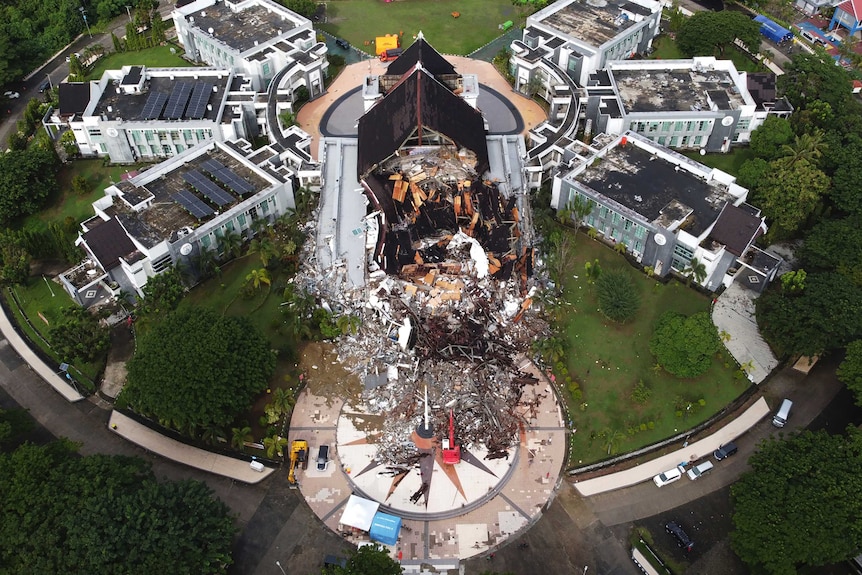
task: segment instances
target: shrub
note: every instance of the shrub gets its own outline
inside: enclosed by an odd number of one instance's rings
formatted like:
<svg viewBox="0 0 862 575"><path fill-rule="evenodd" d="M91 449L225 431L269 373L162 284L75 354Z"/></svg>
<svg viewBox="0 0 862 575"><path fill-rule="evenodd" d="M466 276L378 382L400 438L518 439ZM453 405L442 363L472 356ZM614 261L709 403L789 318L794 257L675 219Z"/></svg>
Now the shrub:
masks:
<svg viewBox="0 0 862 575"><path fill-rule="evenodd" d="M669 311L662 315L658 322L650 342L650 350L660 365L668 372L679 377L692 378L703 374L709 369L713 355L719 350L720 342L716 330L707 312L698 313L691 316L686 316L677 312Z"/></svg>
<svg viewBox="0 0 862 575"><path fill-rule="evenodd" d="M621 323L631 320L637 313L640 303L640 298L634 283L627 271L620 269L612 269L599 276L596 282L600 311L610 320Z"/></svg>
<svg viewBox="0 0 862 575"><path fill-rule="evenodd" d="M631 395L631 400L639 404L645 404L650 398L652 391L648 385L643 380L639 380L634 386Z"/></svg>

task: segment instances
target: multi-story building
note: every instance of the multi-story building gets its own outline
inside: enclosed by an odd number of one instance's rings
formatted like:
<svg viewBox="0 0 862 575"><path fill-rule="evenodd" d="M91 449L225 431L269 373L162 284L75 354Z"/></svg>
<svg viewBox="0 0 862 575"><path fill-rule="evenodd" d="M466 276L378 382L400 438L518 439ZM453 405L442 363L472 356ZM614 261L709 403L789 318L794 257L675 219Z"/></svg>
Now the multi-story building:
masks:
<svg viewBox="0 0 862 575"><path fill-rule="evenodd" d="M619 136L599 135L590 146L574 141L567 150L571 162L554 177L552 191L552 208L563 209L577 198L592 202L593 208L582 223L596 230L605 240L624 244L628 253L644 266L650 266L658 277L672 272L686 273L694 258L705 267L705 276L700 284L711 291L728 285L738 277L747 285L762 287L775 276L779 260L754 247L754 241L768 230L759 209L746 203L748 190L736 184L734 176L700 164L632 132Z"/></svg>
<svg viewBox="0 0 862 575"><path fill-rule="evenodd" d="M220 239L230 234L252 236L254 222L262 219L271 221L294 207L294 184L299 167L268 146L254 150L246 140L222 143L214 141L194 147L143 172L107 188L104 196L92 204L96 215L82 223L78 243L88 255L80 264L59 276L64 287L78 303L88 306L121 290L139 294L149 278L179 264L193 273L203 251L218 253L224 249Z"/></svg>
<svg viewBox="0 0 862 575"><path fill-rule="evenodd" d="M197 0L175 8L173 17L178 39L186 51L186 56L195 61L222 68L228 68L251 79L252 89L263 92L280 71L288 70L279 80L291 92L304 85L312 99L324 90L324 79L328 65L325 43L317 42L311 21L270 0L245 0L237 2L226 0Z"/></svg>
<svg viewBox="0 0 862 575"><path fill-rule="evenodd" d="M522 39L512 43L511 71L515 79L515 87L520 91L527 91L530 86L548 82L541 63L549 62L560 68L579 85L586 85L589 74L605 67L609 61L625 59L648 52L655 36L659 33L662 5L656 0L560 0L528 17Z"/></svg>
<svg viewBox="0 0 862 575"><path fill-rule="evenodd" d="M582 105L585 111L587 133L604 133L616 135L631 130L663 146L687 149L700 149L710 152L726 152L732 144L748 142L752 131L765 119L765 114L758 114L758 105L749 93L745 74L737 72L732 62L711 57L700 57L687 60L646 60L609 62L605 69L590 74L585 89L587 96Z"/></svg>
<svg viewBox="0 0 862 575"><path fill-rule="evenodd" d="M213 139L224 140L255 137L260 131L255 110L250 104L254 97L249 81L226 69L200 68L149 69L144 66L126 66L122 70L107 70L100 80L87 83L60 85L60 107L45 116L46 129L55 136L67 127L73 131L82 155L108 156L115 164L159 160L179 154L196 145Z"/></svg>

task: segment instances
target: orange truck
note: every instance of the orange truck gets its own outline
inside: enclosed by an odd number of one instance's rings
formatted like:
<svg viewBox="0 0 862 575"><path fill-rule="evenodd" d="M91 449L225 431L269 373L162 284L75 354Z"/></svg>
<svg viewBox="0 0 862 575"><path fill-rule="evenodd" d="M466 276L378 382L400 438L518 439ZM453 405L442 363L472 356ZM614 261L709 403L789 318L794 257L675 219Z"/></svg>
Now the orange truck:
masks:
<svg viewBox="0 0 862 575"><path fill-rule="evenodd" d="M381 58L388 50L397 49L399 48L399 36L395 34L386 34L388 35L376 37L375 41L376 55Z"/></svg>

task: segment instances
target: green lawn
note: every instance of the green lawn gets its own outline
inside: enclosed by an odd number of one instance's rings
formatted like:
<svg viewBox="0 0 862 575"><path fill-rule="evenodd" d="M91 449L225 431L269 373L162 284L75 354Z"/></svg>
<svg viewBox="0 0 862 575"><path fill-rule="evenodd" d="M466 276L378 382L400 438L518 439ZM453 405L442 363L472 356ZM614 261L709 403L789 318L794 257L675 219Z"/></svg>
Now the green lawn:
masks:
<svg viewBox="0 0 862 575"><path fill-rule="evenodd" d="M87 159L85 160L74 160L62 167L57 177L60 189L58 196L49 198L45 209L24 219L20 228L35 230L45 229L50 222L62 222L69 216L76 222L80 222L94 215L92 203L104 195L104 190L113 182L119 182L123 173L136 168L128 166L113 166L105 167L102 159ZM87 179L88 187L91 191L82 195L77 195L72 191L71 182L76 175L82 175Z"/></svg>
<svg viewBox="0 0 862 575"><path fill-rule="evenodd" d="M387 34L403 34L402 42L405 47L412 43L413 36L422 31L426 40L443 54L467 54L481 47L501 34L497 26L510 19L521 25L523 20L510 0L436 0L432 2L417 0L406 0L387 3L381 0L341 0L326 3L326 23L320 24L320 28L334 35L347 39L352 45L369 53L374 53L374 38ZM453 18L452 12L460 12L459 18Z"/></svg>
<svg viewBox="0 0 862 575"><path fill-rule="evenodd" d="M182 50L175 45L169 44L165 46L158 46L137 51L113 53L98 60L87 75L87 80L95 80L100 79L105 70L114 69L119 69L126 65L144 65L155 68L164 67L189 67L194 65L180 57ZM176 51L176 55L171 52L172 47Z"/></svg>
<svg viewBox="0 0 862 575"><path fill-rule="evenodd" d="M693 151L687 151L682 153L692 159L709 167L719 169L736 177L742 165L747 161L755 157L754 153L747 147L732 147L730 152L725 154L719 153L713 153L702 156L697 152Z"/></svg>
<svg viewBox="0 0 862 575"><path fill-rule="evenodd" d="M653 44L654 52L650 55L650 59L674 60L675 59L688 59L679 49L675 41L666 35L661 35L654 40ZM755 72L762 72L767 70L761 65L753 61L746 55L736 48L732 47L727 50L723 56L716 58L723 59L730 59L738 71Z"/></svg>
<svg viewBox="0 0 862 575"><path fill-rule="evenodd" d="M7 300L18 324L29 338L40 348L59 363L69 360L57 355L47 343L51 326L61 320L61 310L65 307L78 306L60 286L49 279L47 283L41 276L34 276L29 278L27 285L16 285L12 289L20 306L20 310L13 299L6 294ZM94 381L104 365L104 358L101 362L82 364L74 364L70 371L76 379L93 392L95 389ZM21 309L29 320L29 325L20 314Z"/></svg>
<svg viewBox="0 0 862 575"><path fill-rule="evenodd" d="M569 407L576 430L572 442L573 465L584 464L645 446L689 428L705 420L743 392L747 385L734 379L736 367L732 359L715 359L712 367L704 376L691 380L682 380L654 368L655 362L649 350L649 342L655 323L665 311L672 310L688 314L709 310L710 299L675 281L663 285L634 269L616 252L580 233L564 287L564 297L570 310L565 317L568 346L567 369L581 384L584 398ZM585 281L584 263L598 258L603 269L620 267L628 270L640 291L641 303L637 317L630 323L622 325L608 321L599 312L594 286ZM641 380L652 390L649 399L641 405L631 398L632 388ZM697 402L705 400L704 408Z"/></svg>

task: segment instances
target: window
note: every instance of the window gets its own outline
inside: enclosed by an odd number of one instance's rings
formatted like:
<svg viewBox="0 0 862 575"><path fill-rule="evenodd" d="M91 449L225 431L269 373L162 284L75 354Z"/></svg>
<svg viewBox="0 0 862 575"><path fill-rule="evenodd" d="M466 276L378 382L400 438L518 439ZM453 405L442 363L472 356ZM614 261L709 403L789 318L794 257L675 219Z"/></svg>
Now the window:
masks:
<svg viewBox="0 0 862 575"><path fill-rule="evenodd" d="M649 132L655 132L658 128L658 122L650 122L648 126L649 126L648 129Z"/></svg>
<svg viewBox="0 0 862 575"><path fill-rule="evenodd" d="M634 243L633 247L633 251L638 253L642 253L644 245L642 241L638 240L637 239Z"/></svg>
<svg viewBox="0 0 862 575"><path fill-rule="evenodd" d="M666 138L665 136L661 136L659 137L658 138L658 144L663 146L666 145Z"/></svg>
<svg viewBox="0 0 862 575"><path fill-rule="evenodd" d="M210 247L212 243L211 239L209 235L201 237L201 244L204 248L208 248Z"/></svg>
<svg viewBox="0 0 862 575"><path fill-rule="evenodd" d="M153 271L157 274L161 273L171 267L172 263L170 254L168 254L159 259L152 262Z"/></svg>
<svg viewBox="0 0 862 575"><path fill-rule="evenodd" d="M604 220L607 216L608 212L608 208L604 206L600 206L599 211L599 218Z"/></svg>
<svg viewBox="0 0 862 575"><path fill-rule="evenodd" d="M262 66L262 71L264 76L267 77L271 74L271 67L269 63L270 62L264 62Z"/></svg>
<svg viewBox="0 0 862 575"><path fill-rule="evenodd" d="M593 215L589 215L586 220L587 225L590 227L595 227L595 218Z"/></svg>
<svg viewBox="0 0 862 575"><path fill-rule="evenodd" d="M666 121L661 123L661 131L665 132L670 130L673 124L672 122Z"/></svg>
<svg viewBox="0 0 862 575"><path fill-rule="evenodd" d="M101 130L98 128L91 128L89 129L88 130L88 134L91 136L95 136L97 137L102 136Z"/></svg>
<svg viewBox="0 0 862 575"><path fill-rule="evenodd" d="M674 247L673 253L672 266L676 271L681 271L687 267L694 255L694 250L683 244L677 243Z"/></svg>
<svg viewBox="0 0 862 575"><path fill-rule="evenodd" d="M233 220L229 220L231 221L226 222L225 227L228 232L233 233L235 230L235 226Z"/></svg>
<svg viewBox="0 0 862 575"><path fill-rule="evenodd" d="M267 214L268 212L268 203L265 201L260 204L261 211L263 214Z"/></svg>
<svg viewBox="0 0 862 575"><path fill-rule="evenodd" d="M634 233L635 237L640 238L642 239L646 237L647 233L647 229L642 226L636 225L634 227Z"/></svg>
<svg viewBox="0 0 862 575"><path fill-rule="evenodd" d="M677 131L682 131L684 128L685 123L682 121L677 121L674 126L674 130Z"/></svg>
<svg viewBox="0 0 862 575"><path fill-rule="evenodd" d="M670 146L673 147L677 147L679 144L679 137L677 136L672 136L670 140Z"/></svg>
<svg viewBox="0 0 862 575"><path fill-rule="evenodd" d="M186 129L182 131L183 137L184 140L188 141L192 140L192 131L187 129Z"/></svg>
<svg viewBox="0 0 862 575"><path fill-rule="evenodd" d="M624 218L623 223L623 228L625 231L629 231L632 229L633 223L631 220L627 219Z"/></svg>
<svg viewBox="0 0 862 575"><path fill-rule="evenodd" d="M141 135L139 131L133 131L132 134L132 139L136 145L141 143Z"/></svg>
<svg viewBox="0 0 862 575"><path fill-rule="evenodd" d="M145 132L145 137L147 142L152 142L154 138L153 136L153 132L148 130L148 131Z"/></svg>
<svg viewBox="0 0 862 575"><path fill-rule="evenodd" d="M167 155L171 155L172 151L171 146L166 144L162 146L162 153L167 156Z"/></svg>
<svg viewBox="0 0 862 575"><path fill-rule="evenodd" d="M694 139L693 145L696 146L700 146L703 138L701 137L703 136L695 136Z"/></svg>
<svg viewBox="0 0 862 575"><path fill-rule="evenodd" d="M239 214L237 219L240 227L244 228L246 226L247 222L247 218L245 214Z"/></svg>
<svg viewBox="0 0 862 575"><path fill-rule="evenodd" d="M612 224L615 226L619 225L621 218L620 214L613 212L612 220Z"/></svg>

